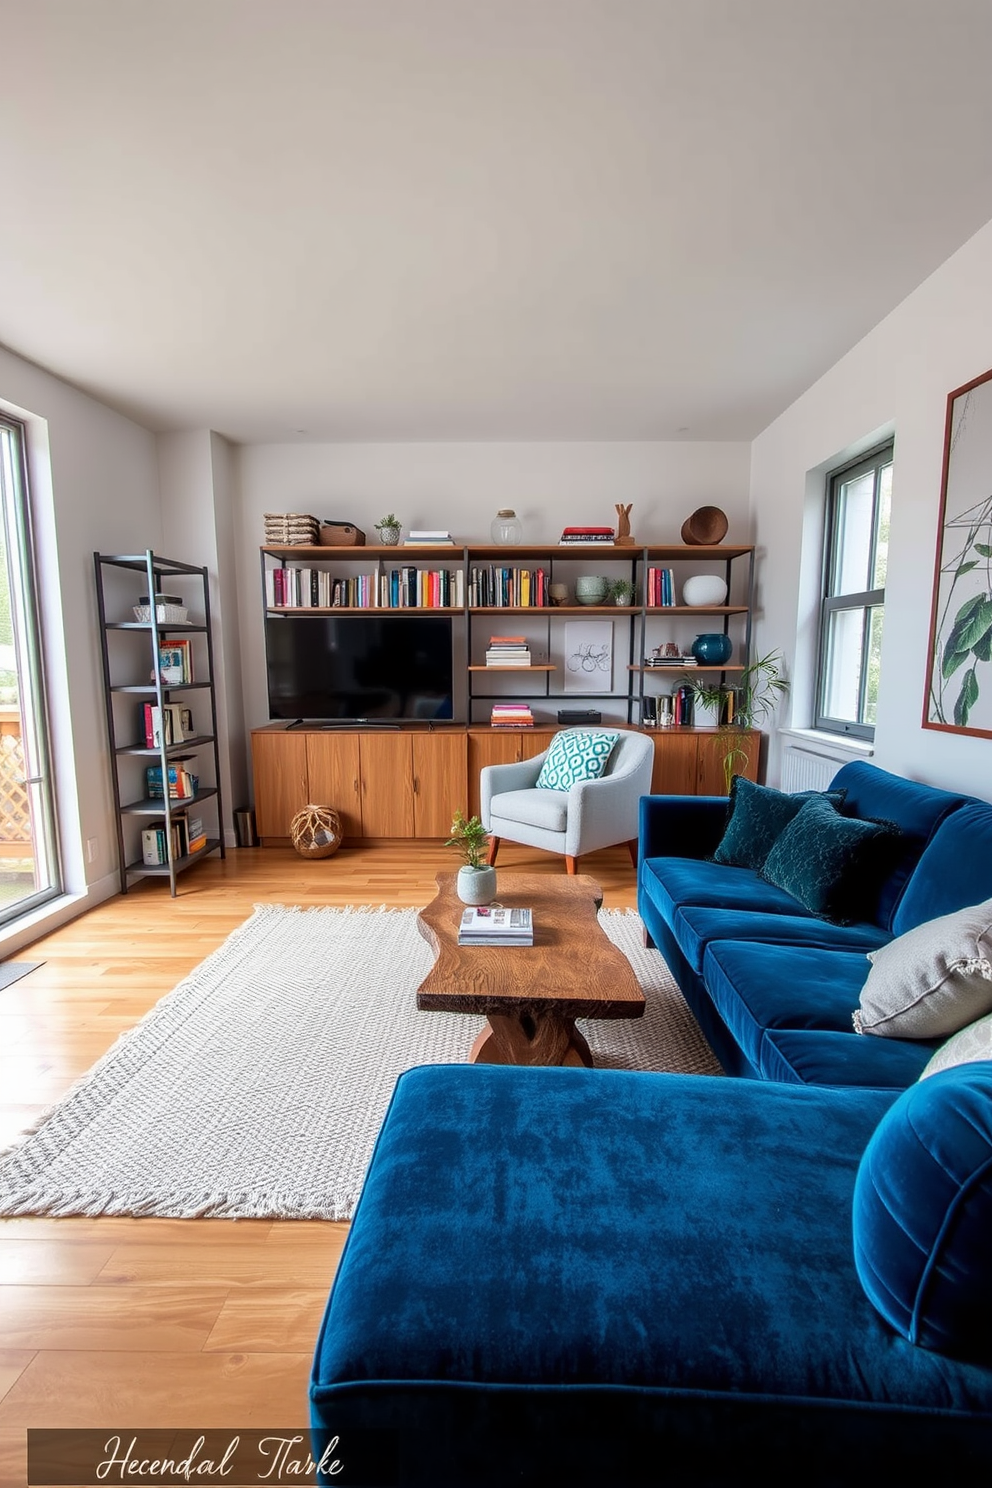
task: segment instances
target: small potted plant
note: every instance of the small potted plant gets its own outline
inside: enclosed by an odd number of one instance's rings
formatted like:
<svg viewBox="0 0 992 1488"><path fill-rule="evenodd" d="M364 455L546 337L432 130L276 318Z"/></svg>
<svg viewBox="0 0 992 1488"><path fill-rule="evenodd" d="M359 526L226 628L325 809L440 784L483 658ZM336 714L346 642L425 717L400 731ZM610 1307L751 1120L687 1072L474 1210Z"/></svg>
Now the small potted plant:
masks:
<svg viewBox="0 0 992 1488"><path fill-rule="evenodd" d="M489 837L478 816L466 818L463 812L456 811L450 830L451 834L445 845L456 848L465 861L457 876L456 891L460 900L467 905L482 905L492 903L496 893L496 869L487 862Z"/></svg>
<svg viewBox="0 0 992 1488"><path fill-rule="evenodd" d="M401 531L401 525L395 515L390 513L374 524L375 530L379 533L380 541L383 545L394 546L398 544Z"/></svg>
<svg viewBox="0 0 992 1488"><path fill-rule="evenodd" d="M632 606L635 602L635 586L629 579L621 578L611 582L610 594L614 604L618 606Z"/></svg>

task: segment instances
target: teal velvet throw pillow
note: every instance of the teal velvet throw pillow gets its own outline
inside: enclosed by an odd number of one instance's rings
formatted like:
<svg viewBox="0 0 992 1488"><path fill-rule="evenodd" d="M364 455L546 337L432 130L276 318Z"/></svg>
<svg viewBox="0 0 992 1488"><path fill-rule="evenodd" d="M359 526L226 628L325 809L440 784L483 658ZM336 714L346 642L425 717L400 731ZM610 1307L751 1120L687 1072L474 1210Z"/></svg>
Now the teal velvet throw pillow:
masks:
<svg viewBox="0 0 992 1488"><path fill-rule="evenodd" d="M619 731L602 730L598 731L568 730L554 736L536 782L537 788L567 791L574 785L583 781L598 779L602 776L610 756L619 738Z"/></svg>
<svg viewBox="0 0 992 1488"><path fill-rule="evenodd" d="M833 804L819 796L807 800L773 845L762 870L762 876L797 899L810 913L842 923L871 917L877 902L878 884L885 856L883 848L890 848L899 832L892 824L841 816Z"/></svg>
<svg viewBox="0 0 992 1488"><path fill-rule="evenodd" d="M735 776L731 785L728 822L722 838L712 857L717 863L760 871L778 837L810 799L825 799L838 807L842 804L847 793L843 790L820 793L808 791L791 794L755 784L740 776Z"/></svg>

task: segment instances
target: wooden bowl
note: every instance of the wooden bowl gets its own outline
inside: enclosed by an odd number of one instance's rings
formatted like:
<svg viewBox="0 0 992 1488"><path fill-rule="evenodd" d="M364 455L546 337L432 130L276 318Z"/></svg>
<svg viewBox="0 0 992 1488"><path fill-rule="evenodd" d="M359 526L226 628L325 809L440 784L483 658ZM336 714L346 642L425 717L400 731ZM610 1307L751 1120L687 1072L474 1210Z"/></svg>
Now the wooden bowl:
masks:
<svg viewBox="0 0 992 1488"><path fill-rule="evenodd" d="M681 529L682 542L689 545L709 545L718 544L726 535L729 524L726 514L719 508L712 506L703 506L694 511L684 522Z"/></svg>

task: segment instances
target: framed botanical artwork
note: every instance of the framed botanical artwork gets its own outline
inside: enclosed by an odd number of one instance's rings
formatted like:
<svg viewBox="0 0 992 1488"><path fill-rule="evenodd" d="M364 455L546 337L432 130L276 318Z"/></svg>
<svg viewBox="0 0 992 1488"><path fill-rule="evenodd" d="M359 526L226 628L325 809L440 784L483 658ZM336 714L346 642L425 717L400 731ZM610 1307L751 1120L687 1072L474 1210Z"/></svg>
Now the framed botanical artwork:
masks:
<svg viewBox="0 0 992 1488"><path fill-rule="evenodd" d="M992 370L949 394L946 419L941 500L937 543L923 727L992 738Z"/></svg>

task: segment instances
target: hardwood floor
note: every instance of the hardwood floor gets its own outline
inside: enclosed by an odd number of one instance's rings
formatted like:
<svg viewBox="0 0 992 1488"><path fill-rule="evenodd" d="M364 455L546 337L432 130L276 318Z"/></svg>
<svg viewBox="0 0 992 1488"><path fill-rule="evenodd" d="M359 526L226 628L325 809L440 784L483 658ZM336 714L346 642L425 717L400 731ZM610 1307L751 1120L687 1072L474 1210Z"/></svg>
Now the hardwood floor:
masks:
<svg viewBox="0 0 992 1488"><path fill-rule="evenodd" d="M0 1221L0 1486L25 1484L27 1427L306 1426L308 1371L319 1321L347 1231L346 1223L285 1221L29 1218ZM424 906L434 895L434 874L457 867L453 853L439 845L413 843L342 850L332 858L307 862L288 849L232 851L225 862L211 858L183 877L175 901L160 881L147 881L17 954L15 959L45 963L0 993L0 1148L25 1129L171 988L249 916L255 904ZM579 868L600 880L607 908L635 907L634 873L625 846L583 858ZM563 859L507 843L500 850L499 871L564 873Z"/></svg>

